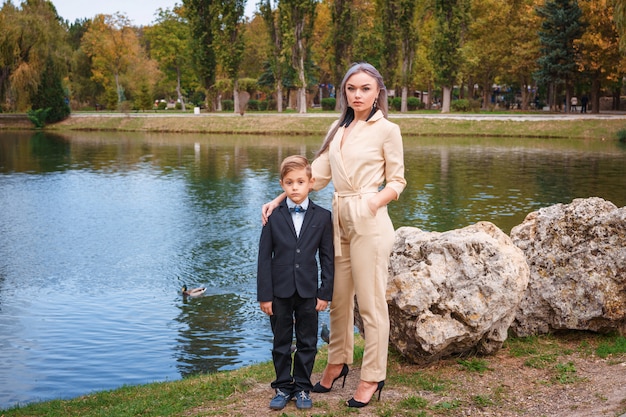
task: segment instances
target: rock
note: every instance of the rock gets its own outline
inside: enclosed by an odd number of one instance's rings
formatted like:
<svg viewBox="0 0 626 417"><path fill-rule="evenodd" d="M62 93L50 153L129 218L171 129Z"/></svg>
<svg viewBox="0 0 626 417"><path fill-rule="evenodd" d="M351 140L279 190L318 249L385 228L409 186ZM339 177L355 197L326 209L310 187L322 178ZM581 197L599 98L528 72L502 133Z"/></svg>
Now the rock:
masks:
<svg viewBox="0 0 626 417"><path fill-rule="evenodd" d="M623 332L626 325L626 208L618 209L615 205L600 198L595 197L586 199L575 199L571 204L557 204L528 214L523 223L513 228L511 234L512 241L524 252L529 264L531 277L527 291L519 306L511 329L518 337L547 333L557 330L587 330L601 332L619 330Z"/></svg>
<svg viewBox="0 0 626 417"><path fill-rule="evenodd" d="M398 229L390 260L390 275L387 291L391 325L390 342L402 355L415 363L425 363L450 355L476 352L486 354L494 353L501 347L529 280L529 269L521 250L514 245L509 237L490 222L481 222L464 228L443 233L422 231L416 228L406 227Z"/></svg>

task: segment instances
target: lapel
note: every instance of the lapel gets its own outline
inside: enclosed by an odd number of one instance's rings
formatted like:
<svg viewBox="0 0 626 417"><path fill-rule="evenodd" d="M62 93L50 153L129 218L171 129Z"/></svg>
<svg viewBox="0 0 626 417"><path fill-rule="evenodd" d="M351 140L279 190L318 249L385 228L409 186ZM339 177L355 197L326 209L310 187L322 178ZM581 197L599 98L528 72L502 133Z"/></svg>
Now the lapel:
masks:
<svg viewBox="0 0 626 417"><path fill-rule="evenodd" d="M314 211L315 205L310 198L309 200L309 204L304 216L303 223L301 227L299 238L296 234L295 227L293 221L292 216L290 212L285 199L281 202L279 206L279 210L282 214L285 220L290 227L293 236L297 241L302 237L312 220L312 217L314 217Z"/></svg>
<svg viewBox="0 0 626 417"><path fill-rule="evenodd" d="M314 215L315 205L309 197L309 204L303 220L303 223L300 231L300 235L298 239L302 238L308 226L311 222ZM294 228L294 232L295 234L295 230Z"/></svg>
<svg viewBox="0 0 626 417"><path fill-rule="evenodd" d="M279 206L279 210L282 214L282 215L286 222L289 226L291 231L294 238L297 239L295 228L293 221L292 216L290 212L285 199L281 202ZM305 214L305 222L307 216ZM304 229L304 225L303 223L303 227ZM302 235L302 231L301 229L301 233Z"/></svg>

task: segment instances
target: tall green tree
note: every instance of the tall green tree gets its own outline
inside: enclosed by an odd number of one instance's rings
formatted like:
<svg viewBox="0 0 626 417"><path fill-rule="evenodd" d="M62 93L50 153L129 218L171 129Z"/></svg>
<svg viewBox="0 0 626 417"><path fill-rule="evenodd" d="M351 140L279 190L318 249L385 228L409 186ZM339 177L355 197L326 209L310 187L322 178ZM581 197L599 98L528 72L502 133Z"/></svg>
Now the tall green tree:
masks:
<svg viewBox="0 0 626 417"><path fill-rule="evenodd" d="M442 94L443 98L441 111L445 113L449 112L452 95L452 89L457 79L458 72L462 65L462 56L461 49L463 42L463 36L467 28L470 0L435 0L435 11L436 27L432 44L431 57L435 71L436 80L442 88Z"/></svg>
<svg viewBox="0 0 626 417"><path fill-rule="evenodd" d="M407 102L410 85L412 80L413 64L417 47L418 39L418 30L416 26L417 20L416 12L418 4L418 0L399 0L398 22L401 48L401 59L400 86L402 91L401 96L401 112L406 112L408 108Z"/></svg>
<svg viewBox="0 0 626 417"><path fill-rule="evenodd" d="M582 13L577 0L546 0L545 4L536 9L538 14L542 19L541 27L539 34L542 56L538 59L539 69L534 75L538 83L548 86L550 108L556 111L559 88L564 85L565 89L565 109L569 108L571 89L571 82L578 69L577 59L578 55L578 48L575 42L581 37L584 31L581 21Z"/></svg>
<svg viewBox="0 0 626 417"><path fill-rule="evenodd" d="M222 0L219 4L219 13L215 28L214 26L217 51L217 56L223 70L231 81L233 86L234 108L235 113L239 113L244 109L240 109L239 98L239 82L238 84L240 66L243 59L244 45L243 33L245 26L245 19L244 15L245 7L245 0Z"/></svg>
<svg viewBox="0 0 626 417"><path fill-rule="evenodd" d="M346 70L352 62L352 46L356 37L355 6L356 0L334 0L331 4L331 18L332 24L331 31L332 53L331 67L333 84L339 86ZM340 100L336 100L336 110L340 109Z"/></svg>
<svg viewBox="0 0 626 417"><path fill-rule="evenodd" d="M266 74L262 78L267 79L274 84L277 110L279 113L283 111L283 79L285 72L285 58L283 42L284 37L283 28L280 11L272 2L272 0L262 0L259 4L259 13L265 23L269 36L270 44L270 52L266 65L267 69ZM263 85L263 79L258 80Z"/></svg>
<svg viewBox="0 0 626 417"><path fill-rule="evenodd" d="M207 98L211 107L215 109L215 101L216 97L214 87L216 79L217 63L216 55L215 28L219 12L217 3L213 0L183 0L183 4L185 8L185 15L188 20L190 28L191 38L192 61L201 85L205 89Z"/></svg>
<svg viewBox="0 0 626 417"><path fill-rule="evenodd" d="M165 9L158 9L157 16L154 25L145 29L145 36L149 43L150 47L149 52L151 57L157 61L161 70L165 75L167 79L174 82L176 94L178 101L181 105L183 111L187 110L183 90L183 77L188 81L188 74L191 62L191 55L189 33L189 28L186 19L180 15L180 8L175 10Z"/></svg>
<svg viewBox="0 0 626 417"><path fill-rule="evenodd" d="M315 18L317 0L282 0L279 5L281 21L285 27L283 31L286 46L290 48L290 59L291 65L296 74L295 81L295 85L297 88L297 109L299 113L306 113L307 109L307 88L308 84L306 67L305 65L309 60L309 53L310 49L309 40L312 33L313 25Z"/></svg>
<svg viewBox="0 0 626 417"><path fill-rule="evenodd" d="M32 109L35 110L43 109L46 115L45 120L46 123L53 123L61 121L67 118L70 115L69 100L63 85L59 70L55 68L54 61L50 55L47 60L36 91L32 99Z"/></svg>

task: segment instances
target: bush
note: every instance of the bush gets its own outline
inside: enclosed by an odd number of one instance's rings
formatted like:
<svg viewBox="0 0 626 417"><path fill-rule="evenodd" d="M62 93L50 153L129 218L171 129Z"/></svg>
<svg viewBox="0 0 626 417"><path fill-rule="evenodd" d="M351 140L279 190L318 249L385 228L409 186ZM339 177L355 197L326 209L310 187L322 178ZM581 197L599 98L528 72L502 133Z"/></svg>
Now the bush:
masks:
<svg viewBox="0 0 626 417"><path fill-rule="evenodd" d="M27 111L27 117L33 124L37 129L41 129L45 126L47 118L51 108L41 109L32 109Z"/></svg>
<svg viewBox="0 0 626 417"><path fill-rule="evenodd" d="M227 111L234 111L234 101L232 100L228 100L222 100L222 110Z"/></svg>
<svg viewBox="0 0 626 417"><path fill-rule="evenodd" d="M451 103L451 109L452 111L465 112L469 112L471 108L469 100L465 99L456 99L458 100L453 100Z"/></svg>
<svg viewBox="0 0 626 417"><path fill-rule="evenodd" d="M416 97L408 97L407 100L407 106L409 111L413 110L424 109L426 104Z"/></svg>
<svg viewBox="0 0 626 417"><path fill-rule="evenodd" d="M622 143L626 143L626 129L622 129L618 131L617 130L617 134L618 140Z"/></svg>
<svg viewBox="0 0 626 417"><path fill-rule="evenodd" d="M335 109L336 103L336 99L334 98L322 98L321 103L322 110L329 110L331 111Z"/></svg>
<svg viewBox="0 0 626 417"><path fill-rule="evenodd" d="M259 108L259 100L254 99L250 99L252 100L249 100L247 106L248 110L255 111L261 110Z"/></svg>
<svg viewBox="0 0 626 417"><path fill-rule="evenodd" d="M268 110L270 104L268 100L263 100L258 102L258 110L260 111L264 111Z"/></svg>
<svg viewBox="0 0 626 417"><path fill-rule="evenodd" d="M164 101L159 101L158 106L157 104L157 109L160 110L165 110L167 105L168 104Z"/></svg>
<svg viewBox="0 0 626 417"><path fill-rule="evenodd" d="M389 107L394 110L399 111L400 111L401 107L401 98L399 97L392 97L389 103Z"/></svg>

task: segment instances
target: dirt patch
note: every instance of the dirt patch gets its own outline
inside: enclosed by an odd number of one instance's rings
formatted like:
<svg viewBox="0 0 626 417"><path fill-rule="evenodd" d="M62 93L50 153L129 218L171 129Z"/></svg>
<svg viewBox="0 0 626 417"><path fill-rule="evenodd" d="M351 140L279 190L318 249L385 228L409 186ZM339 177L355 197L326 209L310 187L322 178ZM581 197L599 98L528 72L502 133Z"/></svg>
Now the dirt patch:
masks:
<svg viewBox="0 0 626 417"><path fill-rule="evenodd" d="M411 365L398 360L390 361L389 375L379 403L375 397L368 407L358 410L348 410L343 403L354 393L359 377L359 367L351 367L345 386L341 388L341 381L337 381L333 390L326 394L312 394L314 405L313 410L299 411L293 402L280 412L269 410L268 405L273 393L268 384L254 383L247 392L233 396L227 405L191 410L188 415L253 416L337 416L350 415L373 416L488 416L511 417L527 416L538 417L609 417L626 416L626 355L602 359L593 354L591 348L581 351L580 346L588 341L560 339L549 353L516 357L510 349L505 348L493 356L481 358L447 359L428 366ZM483 366L478 370L470 369L473 363ZM316 372L311 380L317 382L321 375Z"/></svg>

